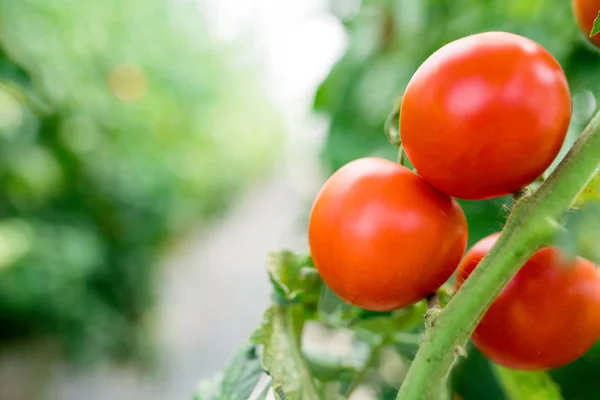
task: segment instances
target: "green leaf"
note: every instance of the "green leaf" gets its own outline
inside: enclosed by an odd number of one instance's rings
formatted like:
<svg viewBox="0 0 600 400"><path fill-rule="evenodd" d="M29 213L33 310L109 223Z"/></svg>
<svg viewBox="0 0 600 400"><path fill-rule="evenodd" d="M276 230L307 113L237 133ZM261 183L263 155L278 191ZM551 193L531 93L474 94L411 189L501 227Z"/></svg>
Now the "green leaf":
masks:
<svg viewBox="0 0 600 400"><path fill-rule="evenodd" d="M309 256L300 256L288 251L283 251L269 255L268 272L275 291L280 296L284 299L291 302L315 302L319 297L322 281Z"/></svg>
<svg viewBox="0 0 600 400"><path fill-rule="evenodd" d="M304 317L304 310L301 305L285 306L273 305L263 313L263 320L260 328L256 330L252 336L252 341L257 345L263 345L261 359L263 367L272 378L274 391L278 397L289 400L311 400L318 399L317 391L314 382L303 358L300 346Z"/></svg>
<svg viewBox="0 0 600 400"><path fill-rule="evenodd" d="M388 312L376 312L349 305L337 297L327 286L323 286L322 294L319 300L319 308L318 313L319 321L330 328L340 328L352 330L359 339L373 344L381 339L391 342L405 342L408 336L413 335L407 332L412 331L423 324L423 320L426 309L426 302L422 301L411 306L401 309ZM416 336L411 336L411 343Z"/></svg>
<svg viewBox="0 0 600 400"><path fill-rule="evenodd" d="M560 392L560 388L551 378L547 373L543 372L521 371L513 370L494 365L494 371L508 400L562 400L563 398Z"/></svg>
<svg viewBox="0 0 600 400"><path fill-rule="evenodd" d="M361 320L350 325L351 328L359 332L366 331L382 335L393 340L396 334L403 331L408 331L414 329L423 323L423 317L426 310L425 302L420 302L412 306L394 311L390 313Z"/></svg>
<svg viewBox="0 0 600 400"><path fill-rule="evenodd" d="M256 347L249 342L239 349L223 371L219 373L214 377L199 384L194 395L194 400L246 400L252 393L263 371L261 363L256 351Z"/></svg>
<svg viewBox="0 0 600 400"><path fill-rule="evenodd" d="M595 20L591 31L589 37L592 37L600 33L600 10Z"/></svg>

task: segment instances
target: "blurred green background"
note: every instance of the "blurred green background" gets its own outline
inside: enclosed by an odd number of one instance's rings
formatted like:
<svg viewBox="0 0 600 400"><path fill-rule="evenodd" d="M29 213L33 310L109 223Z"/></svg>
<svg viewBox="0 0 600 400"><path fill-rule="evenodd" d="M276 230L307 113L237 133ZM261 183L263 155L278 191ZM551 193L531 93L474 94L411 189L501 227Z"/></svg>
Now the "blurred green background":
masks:
<svg viewBox="0 0 600 400"><path fill-rule="evenodd" d="M66 355L77 361L135 359L148 354L156 283L156 267L161 256L177 238L218 216L252 179L265 172L276 158L281 141L281 119L255 80L255 71L238 63L240 49L211 42L198 7L190 3L175 4L162 0L90 1L2 0L0 6L0 343L44 338L54 341Z"/></svg>
<svg viewBox="0 0 600 400"><path fill-rule="evenodd" d="M332 118L322 157L330 172L353 159L369 155L376 155L395 160L398 154L385 137L383 126L395 103L400 101L402 93L413 73L426 58L444 44L467 35L487 31L501 30L521 34L538 42L557 58L566 72L573 97L574 115L562 156L598 108L597 102L600 97L600 52L590 46L575 24L568 0L506 0L502 1L474 0L366 0L355 2L331 0L331 10L344 25L349 37L349 48L317 91L314 108ZM505 399L487 361L471 345L468 359L463 360L452 375L453 391L465 400ZM597 399L600 392L600 380L593 378L600 376L600 345L576 362L550 373L560 385L565 399ZM506 207L507 199L497 199L490 201L460 201L468 217L470 244L500 229L508 212Z"/></svg>

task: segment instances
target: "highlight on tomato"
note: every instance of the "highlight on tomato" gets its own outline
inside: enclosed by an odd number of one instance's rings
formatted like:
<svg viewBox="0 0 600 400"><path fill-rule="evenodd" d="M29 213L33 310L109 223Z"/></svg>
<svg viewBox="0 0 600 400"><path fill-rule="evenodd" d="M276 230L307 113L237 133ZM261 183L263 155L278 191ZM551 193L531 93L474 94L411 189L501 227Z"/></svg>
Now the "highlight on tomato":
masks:
<svg viewBox="0 0 600 400"><path fill-rule="evenodd" d="M546 247L536 252L524 265L487 311L472 335L472 342L489 360L508 368L524 370L544 370L558 367L574 361L590 349L600 337L600 271L594 263L579 257L568 259L556 248ZM500 234L494 234L479 241L466 254L457 271L455 286L459 289L481 260L490 250Z"/></svg>
<svg viewBox="0 0 600 400"><path fill-rule="evenodd" d="M457 201L432 187L420 176L408 169L391 161L378 158L363 158L348 163L336 172L325 182L314 203L309 220L309 241L311 254L317 269L325 283L341 298L351 304L374 311L385 311L406 307L435 292L454 272L465 250L467 241L467 225L464 213Z"/></svg>
<svg viewBox="0 0 600 400"><path fill-rule="evenodd" d="M440 48L419 67L406 88L400 108L400 134L403 147L409 159L421 175L433 186L451 196L466 199L485 199L511 194L531 183L547 169L556 157L565 139L571 116L571 97L565 74L556 59L536 42L515 34L503 32L487 32L458 39Z"/></svg>

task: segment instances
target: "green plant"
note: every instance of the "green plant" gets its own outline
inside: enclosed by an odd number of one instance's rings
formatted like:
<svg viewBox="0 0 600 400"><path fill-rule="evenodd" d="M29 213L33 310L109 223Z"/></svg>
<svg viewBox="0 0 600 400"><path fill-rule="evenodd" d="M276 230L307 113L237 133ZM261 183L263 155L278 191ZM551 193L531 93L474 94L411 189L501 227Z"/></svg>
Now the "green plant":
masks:
<svg viewBox="0 0 600 400"><path fill-rule="evenodd" d="M503 199L492 202L463 202L470 227L476 229L470 240L477 240L497 230L497 217L491 225L478 224L477 209L485 206L504 207L511 212L497 241L455 295L446 285L426 298L410 306L388 312L372 312L343 303L321 281L310 257L285 252L273 255L269 265L269 274L274 286L274 304L265 312L263 322L252 339L264 369L270 376L269 384L278 399L342 399L351 397L359 387L368 387L373 393L373 398L409 400L468 399L500 399L595 399L599 389L598 384L585 379L598 371L598 344L576 362L552 371L517 371L491 364L467 341L486 311L527 261L544 247L559 246L563 252L583 255L596 265L600 260L594 250L600 236L600 225L598 217L600 150L600 111L590 120L592 112L585 116L586 128L575 142L579 130L574 121L562 151L542 179L514 193L511 200ZM538 12L540 32L557 21L543 20L551 11L535 2L509 2L495 8L494 2L391 2L381 3L366 1L362 12L347 24L359 24L370 18L377 21L374 47L354 45L336 67L317 95L316 106L332 114L332 126L325 153L326 159L336 166L359 152L381 154L375 135L370 135L371 119L382 122L385 118L374 98L380 96L392 103L394 96L385 90L404 64L393 62L400 53L410 61L410 54L465 28L464 19L468 17L493 26L482 10L481 3L498 13ZM599 59L588 46L575 41L576 27L568 15L570 33L562 29L551 54L557 53L570 81L571 90L598 93L598 84L588 80L598 68L584 62ZM439 24L425 24L426 28L412 27L415 32L422 28L422 39L412 46L405 40L403 52L393 46L402 40L395 35L407 27L397 24L395 11L407 4L423 11L428 22L438 17ZM382 88L364 101L361 80L366 76L374 80L384 77L387 84L364 86ZM230 376L230 387L247 387L248 380L256 382L260 373L250 376L238 372ZM393 144L400 145L398 129L393 123L398 117L399 99L386 130ZM564 329L587 330L589 321L584 318L581 326L573 325ZM340 347L320 346L328 337ZM356 43L367 34L356 27ZM198 395L198 399L216 399L220 396ZM575 118L583 110L575 103ZM597 283L592 282L590 291L597 292ZM340 219L332 219L329 223L341 225ZM557 307L563 299L556 295ZM588 328L595 334L593 321Z"/></svg>

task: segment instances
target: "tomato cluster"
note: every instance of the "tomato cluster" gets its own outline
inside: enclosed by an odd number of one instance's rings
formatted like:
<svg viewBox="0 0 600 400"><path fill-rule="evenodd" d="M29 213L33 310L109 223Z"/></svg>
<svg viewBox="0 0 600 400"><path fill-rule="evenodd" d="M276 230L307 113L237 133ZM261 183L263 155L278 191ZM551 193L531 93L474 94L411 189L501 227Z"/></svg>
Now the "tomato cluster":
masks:
<svg viewBox="0 0 600 400"><path fill-rule="evenodd" d="M340 298L353 305L376 311L392 310L408 306L434 293L458 269L457 290L495 241L498 235L483 239L465 255L468 228L464 212L454 198L480 200L511 194L529 185L550 166L562 146L571 119L571 97L565 74L556 59L536 42L521 36L504 32L488 32L465 37L443 46L425 61L410 80L401 103L399 122L402 146L417 173L391 161L372 157L355 160L335 172L325 183L315 200L309 220L309 244L315 265L324 281ZM473 343L491 360L508 367L523 369L545 369L568 363L587 351L600 336L600 272L593 263L582 259L565 260L557 249L547 248L535 253L487 312L473 335Z"/></svg>

